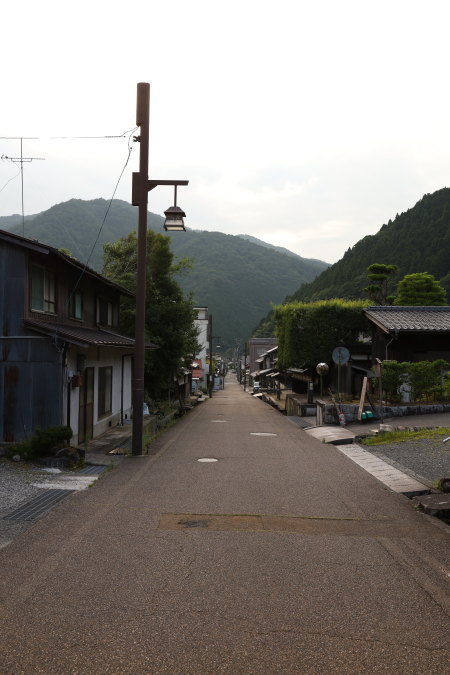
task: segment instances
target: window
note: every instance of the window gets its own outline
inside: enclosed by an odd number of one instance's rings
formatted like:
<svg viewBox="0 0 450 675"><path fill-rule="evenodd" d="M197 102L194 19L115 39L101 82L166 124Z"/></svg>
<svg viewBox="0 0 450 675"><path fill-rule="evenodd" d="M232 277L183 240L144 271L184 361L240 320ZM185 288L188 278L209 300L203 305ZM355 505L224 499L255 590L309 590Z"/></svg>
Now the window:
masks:
<svg viewBox="0 0 450 675"><path fill-rule="evenodd" d="M111 413L112 407L112 367L100 367L98 370L98 418Z"/></svg>
<svg viewBox="0 0 450 675"><path fill-rule="evenodd" d="M113 312L112 303L99 298L98 301L97 322L101 325L108 326L112 326L113 320Z"/></svg>
<svg viewBox="0 0 450 675"><path fill-rule="evenodd" d="M33 266L31 269L31 310L49 313L56 313L55 276L53 272L43 267Z"/></svg>
<svg viewBox="0 0 450 675"><path fill-rule="evenodd" d="M70 296L70 317L75 319L82 320L83 318L83 294L77 291Z"/></svg>

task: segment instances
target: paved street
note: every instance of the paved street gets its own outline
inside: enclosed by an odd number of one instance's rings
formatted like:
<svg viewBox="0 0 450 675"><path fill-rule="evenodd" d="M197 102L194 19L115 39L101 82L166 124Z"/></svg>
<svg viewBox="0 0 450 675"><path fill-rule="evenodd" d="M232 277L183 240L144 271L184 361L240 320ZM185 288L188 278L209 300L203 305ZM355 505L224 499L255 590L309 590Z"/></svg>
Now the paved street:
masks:
<svg viewBox="0 0 450 675"><path fill-rule="evenodd" d="M443 526L414 511L408 499L397 496L338 451L311 438L270 407L244 393L231 375L225 388L156 440L149 457L126 459L91 488L69 497L1 552L2 673L366 673L447 673L446 577L443 568L449 542ZM218 462L198 462L198 458L214 458Z"/></svg>

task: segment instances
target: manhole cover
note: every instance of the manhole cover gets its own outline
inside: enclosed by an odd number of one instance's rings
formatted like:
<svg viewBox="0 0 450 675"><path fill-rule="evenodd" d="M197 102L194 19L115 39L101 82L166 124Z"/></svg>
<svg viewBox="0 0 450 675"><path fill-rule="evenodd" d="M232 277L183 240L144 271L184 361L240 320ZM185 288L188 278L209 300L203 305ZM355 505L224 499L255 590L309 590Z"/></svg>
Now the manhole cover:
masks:
<svg viewBox="0 0 450 675"><path fill-rule="evenodd" d="M179 524L186 528L192 528L196 527L203 528L207 528L210 521L206 520L181 520L177 522Z"/></svg>
<svg viewBox="0 0 450 675"><path fill-rule="evenodd" d="M204 463L209 463L216 462L219 460L215 458L200 458L196 461Z"/></svg>

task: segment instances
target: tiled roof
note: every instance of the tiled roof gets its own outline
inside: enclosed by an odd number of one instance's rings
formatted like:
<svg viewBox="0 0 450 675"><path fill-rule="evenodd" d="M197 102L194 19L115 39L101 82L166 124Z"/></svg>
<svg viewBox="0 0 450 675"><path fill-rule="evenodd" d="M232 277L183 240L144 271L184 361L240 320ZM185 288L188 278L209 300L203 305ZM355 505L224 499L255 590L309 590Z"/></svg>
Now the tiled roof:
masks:
<svg viewBox="0 0 450 675"><path fill-rule="evenodd" d="M441 332L450 331L450 306L373 306L365 309L365 313L368 318L386 332L397 331L408 331Z"/></svg>
<svg viewBox="0 0 450 675"><path fill-rule="evenodd" d="M135 297L135 294L121 286L108 279L72 256L66 254L54 247L40 242L36 240L29 239L0 229L0 239L12 244L33 250L40 253L48 254L52 254L69 265L74 267L88 277L93 278L118 291L124 296Z"/></svg>
<svg viewBox="0 0 450 675"><path fill-rule="evenodd" d="M124 347L134 349L135 342L133 338L125 336L109 331L101 329L94 329L55 323L33 320L25 320L25 326L30 329L43 334L57 337L64 341L83 347L98 346ZM155 349L158 347L151 343L146 343L146 349Z"/></svg>

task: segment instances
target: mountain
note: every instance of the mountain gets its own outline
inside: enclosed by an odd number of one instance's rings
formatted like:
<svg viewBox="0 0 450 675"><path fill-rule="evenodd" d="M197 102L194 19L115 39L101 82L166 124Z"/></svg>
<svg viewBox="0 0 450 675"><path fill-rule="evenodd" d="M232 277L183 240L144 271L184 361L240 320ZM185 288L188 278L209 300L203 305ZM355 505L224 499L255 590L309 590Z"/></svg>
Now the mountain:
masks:
<svg viewBox="0 0 450 675"><path fill-rule="evenodd" d="M207 231L187 230L186 232L171 233L171 248L178 258L187 257L193 260L193 269L179 276L179 282L185 291L193 293L195 303L201 306L208 306L213 316L213 334L221 337L221 345L225 347L232 345L234 338L246 339L261 316L268 312L272 303L278 304L301 284L312 280L320 272L327 267L327 263L302 258L295 254L288 255L263 242L248 240L239 236ZM36 215L25 223L25 236L50 244L58 248L66 248L76 257L85 263L105 214L108 202L102 199L89 201L71 199ZM124 201L114 200L89 263L94 268L101 271L103 243L116 240L137 228L137 208ZM22 233L21 217L17 216L16 220L0 220L0 227L18 234ZM148 212L148 223L150 228L163 233L163 217Z"/></svg>
<svg viewBox="0 0 450 675"><path fill-rule="evenodd" d="M286 255L297 258L301 260L306 260L306 259L293 252L283 247L277 246L270 244L250 235L246 234L240 234L236 235L251 242L258 245L276 250ZM319 267L323 270L323 261L315 259L307 259L310 262L317 262Z"/></svg>
<svg viewBox="0 0 450 675"><path fill-rule="evenodd" d="M391 283L391 291L394 292L398 281L406 274L417 272L427 272L434 275L446 289L450 305L450 188L444 188L431 194L427 194L413 207L382 226L378 233L364 237L345 253L342 259L327 268L311 282L302 284L296 292L286 298L285 301L311 301L323 299L338 298L355 299L364 297L364 288L369 283L366 274L367 267L373 263L394 264L399 268ZM254 336L274 335L273 313L269 312L259 323L253 333Z"/></svg>
<svg viewBox="0 0 450 675"><path fill-rule="evenodd" d="M396 282L406 274L418 272L426 272L432 274L450 290L449 276L450 270L450 188L444 188L431 194L427 194L413 207L382 226L376 234L364 237L345 253L342 259L329 267L311 282L302 285L289 299L306 301L338 297L352 299L363 297L363 288L368 285L366 270L371 263L396 264L399 269L391 289L395 290Z"/></svg>

